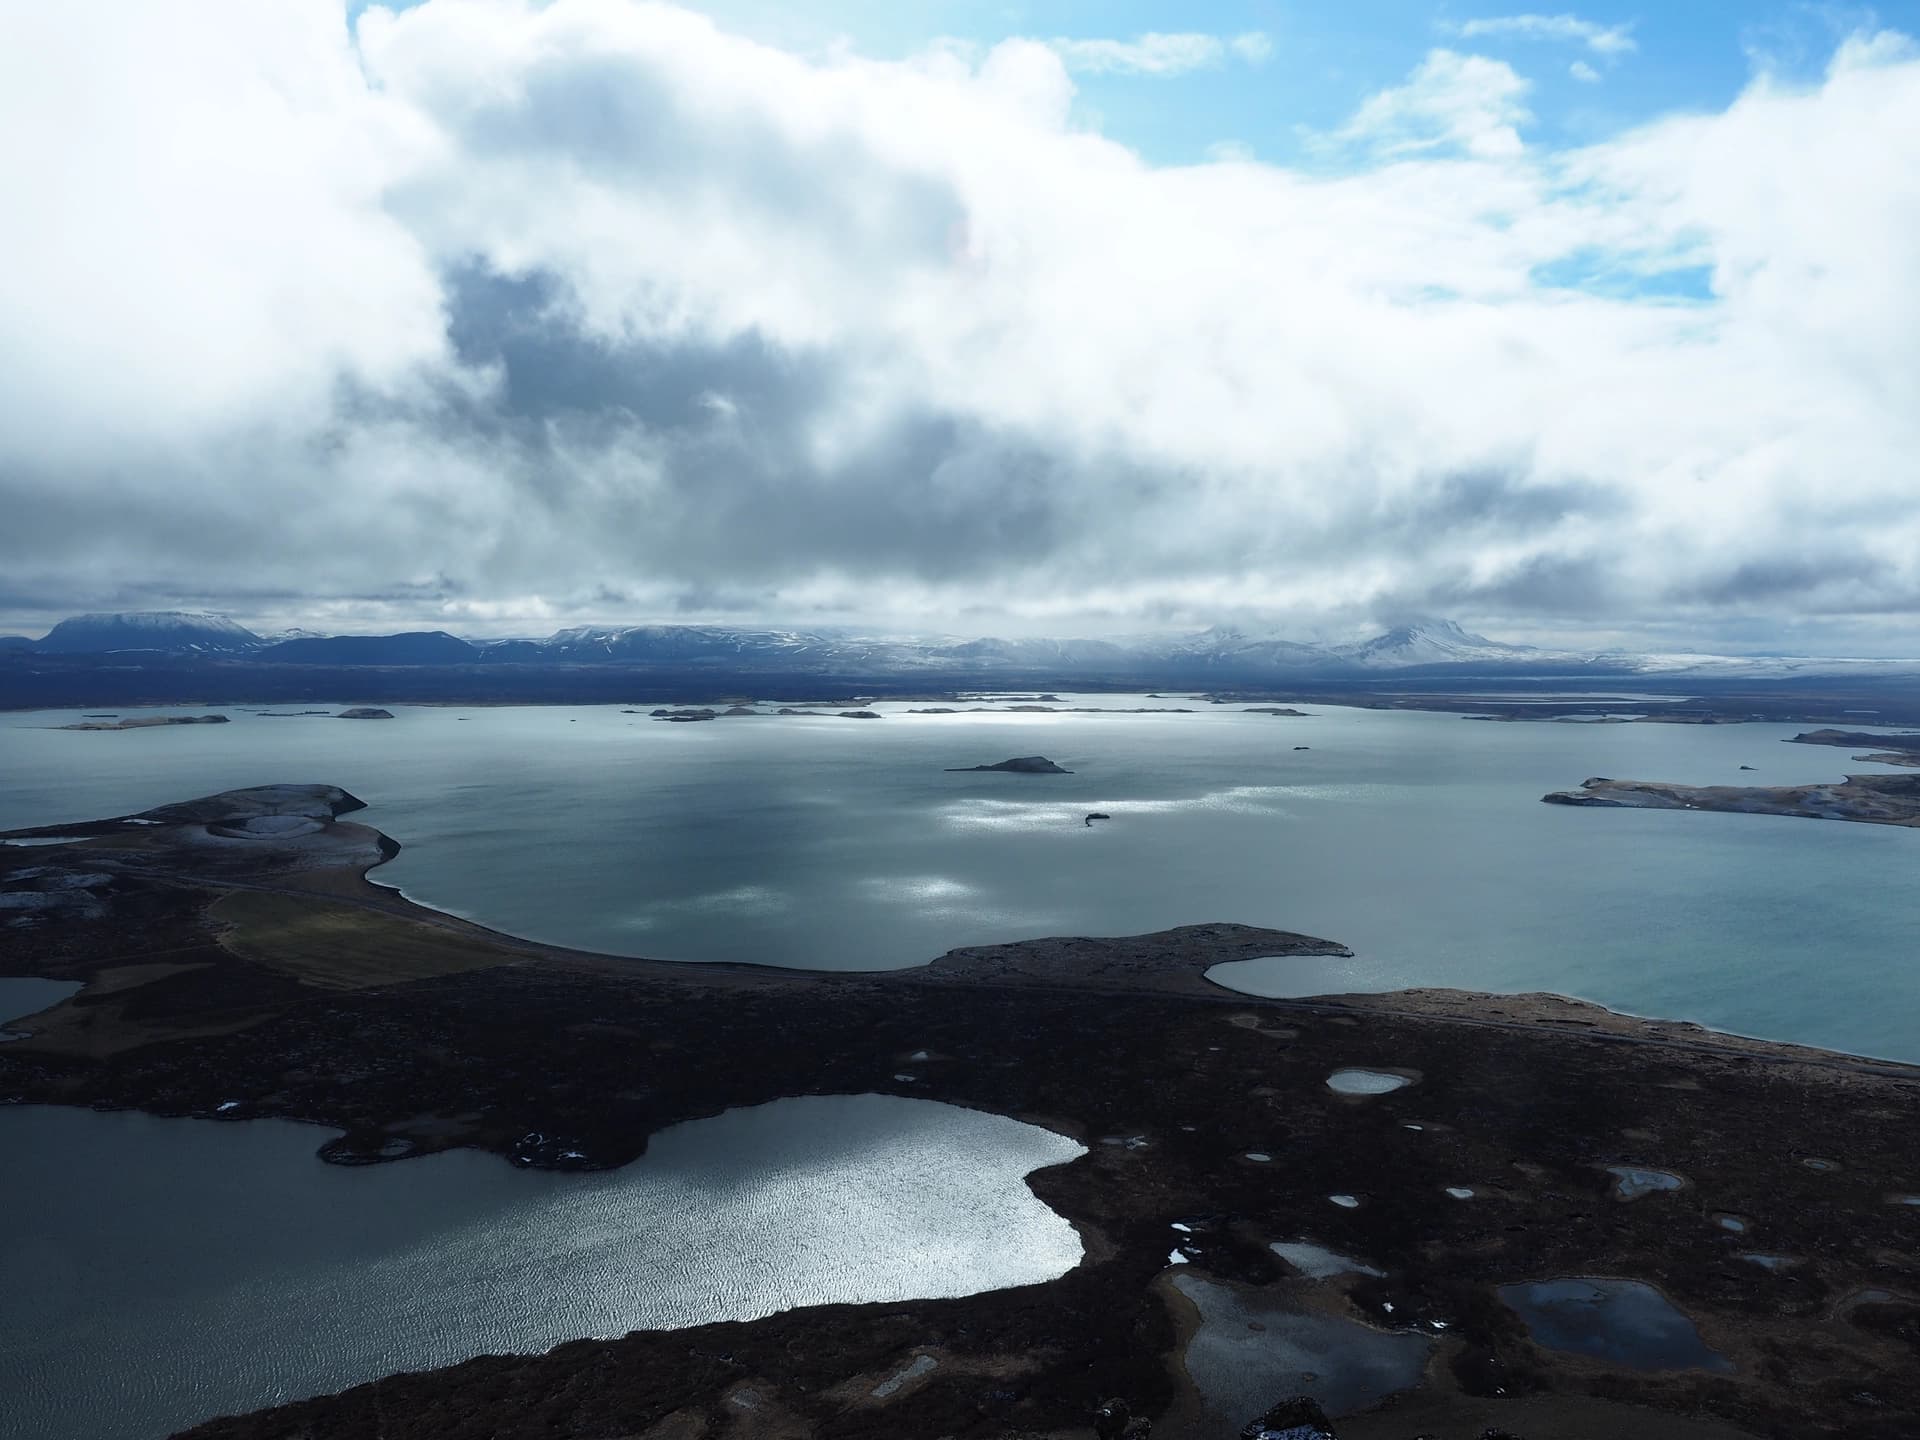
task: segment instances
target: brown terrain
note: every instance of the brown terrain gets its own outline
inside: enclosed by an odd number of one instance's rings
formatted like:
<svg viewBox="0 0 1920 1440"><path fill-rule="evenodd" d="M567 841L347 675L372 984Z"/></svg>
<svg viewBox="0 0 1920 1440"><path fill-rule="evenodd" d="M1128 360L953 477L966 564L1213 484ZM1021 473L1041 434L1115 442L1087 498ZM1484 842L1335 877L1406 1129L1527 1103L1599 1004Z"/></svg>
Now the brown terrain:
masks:
<svg viewBox="0 0 1920 1440"><path fill-rule="evenodd" d="M1226 1437L1281 1393L1225 1418L1198 1375L1216 1323L1188 1293L1195 1286L1285 1326L1306 1315L1429 1350L1416 1385L1336 1424L1343 1440L1467 1439L1494 1425L1532 1439L1844 1436L1888 1440L1920 1434L1920 1070L1627 1017L1561 998L1422 991L1277 1002L1228 993L1204 978L1209 965L1245 956L1337 953L1332 942L1224 923L1118 939L1060 939L960 950L896 973L833 973L614 959L522 942L415 906L364 878L396 844L342 818L359 802L330 787L285 785L38 833L79 841L0 851L0 973L84 981L72 999L10 1025L29 1037L0 1045L0 1101L134 1108L165 1115L296 1118L332 1127L321 1160L364 1165L461 1145L550 1168L628 1164L664 1125L793 1094L891 1092L975 1107L1050 1127L1087 1145L1085 1157L1031 1175L1032 1190L1078 1228L1087 1256L1061 1280L967 1298L788 1311L762 1320L570 1343L542 1356L489 1356L199 1427L202 1440L550 1436L668 1440L732 1437L1091 1437L1095 1405L1120 1395L1164 1437ZM1641 1280L1681 1310L1725 1368L1641 1368L1537 1344L1495 1287L1561 1276ZM1307 1239L1365 1266L1318 1280L1270 1247ZM1386 1095L1336 1094L1326 1080L1342 1067L1366 1067L1412 1082ZM1671 1186L1626 1199L1611 1166L1668 1173ZM1225 1338L1259 1345L1263 1321Z"/></svg>

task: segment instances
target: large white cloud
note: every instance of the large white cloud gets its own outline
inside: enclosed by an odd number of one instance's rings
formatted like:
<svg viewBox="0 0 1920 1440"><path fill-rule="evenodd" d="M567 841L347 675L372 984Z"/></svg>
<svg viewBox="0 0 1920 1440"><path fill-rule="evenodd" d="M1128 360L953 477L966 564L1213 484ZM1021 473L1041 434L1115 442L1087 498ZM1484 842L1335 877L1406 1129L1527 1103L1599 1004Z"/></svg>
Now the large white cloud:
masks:
<svg viewBox="0 0 1920 1440"><path fill-rule="evenodd" d="M742 40L683 10L616 0L441 0L347 25L329 3L149 5L75 2L22 12L33 33L0 57L0 176L21 215L0 279L0 469L2 609L175 597L285 615L317 602L366 617L641 614L675 606L783 615L1135 624L1255 610L1334 619L1422 607L1519 627L1888 613L1920 608L1920 406L1920 61L1896 36L1857 37L1811 87L1760 78L1725 112L1672 118L1572 153L1530 146L1525 79L1500 61L1439 50L1325 141L1314 173L1238 161L1161 168L1072 121L1073 83L1055 47L1014 39L977 58L942 46L909 63L800 58ZM1708 298L1650 299L1681 266L1706 279Z"/></svg>

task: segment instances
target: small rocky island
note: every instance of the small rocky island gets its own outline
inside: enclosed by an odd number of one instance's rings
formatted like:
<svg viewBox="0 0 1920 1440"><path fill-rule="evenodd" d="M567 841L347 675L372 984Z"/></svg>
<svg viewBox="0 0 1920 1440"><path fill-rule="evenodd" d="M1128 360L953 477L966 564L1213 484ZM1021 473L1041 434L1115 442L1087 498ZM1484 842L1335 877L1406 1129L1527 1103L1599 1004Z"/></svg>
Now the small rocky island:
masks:
<svg viewBox="0 0 1920 1440"><path fill-rule="evenodd" d="M396 717L391 712L383 708L369 707L356 707L339 711L335 718L354 720L390 720Z"/></svg>
<svg viewBox="0 0 1920 1440"><path fill-rule="evenodd" d="M994 764L985 764L968 767L948 767L946 773L999 772L1034 774L1074 774L1044 756L1012 757Z"/></svg>

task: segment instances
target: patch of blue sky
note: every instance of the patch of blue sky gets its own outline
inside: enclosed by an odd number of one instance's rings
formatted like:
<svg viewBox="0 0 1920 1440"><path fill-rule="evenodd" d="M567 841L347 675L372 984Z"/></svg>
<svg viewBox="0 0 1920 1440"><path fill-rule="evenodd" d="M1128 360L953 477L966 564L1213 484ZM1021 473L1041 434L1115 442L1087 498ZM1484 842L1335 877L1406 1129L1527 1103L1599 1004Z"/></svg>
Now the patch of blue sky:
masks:
<svg viewBox="0 0 1920 1440"><path fill-rule="evenodd" d="M1197 35L1218 41L1218 52L1203 63L1149 72L1076 64L1074 122L1127 145L1154 164L1194 164L1228 156L1326 170L1324 138L1347 122L1368 96L1401 84L1435 47L1477 54L1509 64L1528 84L1521 135L1530 146L1551 150L1599 141L1665 114L1724 109L1761 70L1786 83L1813 82L1846 34L1883 25L1920 32L1920 0L1892 0L1875 8L1799 0L1700 0L1654 5L1634 0L1141 0L679 0L730 30L797 53L819 56L847 50L873 59L904 59L947 40L982 53L1009 37L1068 42L1135 41L1146 35ZM1235 49L1233 40L1258 35L1265 42ZM1357 168L1373 162L1357 151L1344 163ZM349 15L368 8L367 0L346 0ZM402 9L420 0L385 0Z"/></svg>
<svg viewBox="0 0 1920 1440"><path fill-rule="evenodd" d="M1694 304L1713 302L1715 298L1712 266L1694 263L1680 263L1640 254L1625 254L1590 246L1533 267L1529 275L1534 285L1544 289L1575 291L1604 298Z"/></svg>

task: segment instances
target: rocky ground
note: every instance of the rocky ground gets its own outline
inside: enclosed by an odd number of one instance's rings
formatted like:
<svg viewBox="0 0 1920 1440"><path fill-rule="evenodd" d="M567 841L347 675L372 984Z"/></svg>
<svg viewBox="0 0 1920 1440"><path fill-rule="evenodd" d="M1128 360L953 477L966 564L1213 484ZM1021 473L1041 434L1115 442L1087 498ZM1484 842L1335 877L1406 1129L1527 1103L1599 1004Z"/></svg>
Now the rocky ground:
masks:
<svg viewBox="0 0 1920 1440"><path fill-rule="evenodd" d="M1100 1402L1118 1395L1162 1437L1233 1435L1194 1376L1201 1319L1173 1276L1196 1275L1247 1306L1426 1337L1431 1356L1417 1386L1336 1424L1348 1440L1475 1437L1490 1425L1542 1437L1907 1437L1920 1432L1919 1071L1629 1019L1550 997L1477 997L1442 991L1304 1001L1262 1001L1218 991L1201 973L1222 959L1335 950L1330 942L1222 923L1121 940L1062 940L964 950L904 972L839 974L605 959L523 943L411 905L361 878L393 842L346 820L354 798L323 787L281 787L52 832L83 841L0 852L0 972L86 981L78 996L13 1027L33 1036L0 1047L0 1101L138 1108L164 1114L295 1117L336 1127L320 1155L341 1164L468 1144L532 1165L629 1163L662 1125L790 1094L883 1091L965 1104L1048 1126L1087 1144L1086 1157L1031 1176L1033 1190L1080 1230L1087 1259L1059 1281L964 1299L838 1307L474 1360L200 1428L201 1437L696 1437L867 1436L1090 1437ZM1560 1276L1633 1278L1659 1287L1730 1369L1643 1369L1537 1345L1495 1287ZM1306 1239L1363 1267L1316 1280L1270 1247ZM1341 1095L1326 1079L1349 1066L1410 1080L1389 1094ZM1665 1172L1674 1183L1627 1200L1611 1168Z"/></svg>

